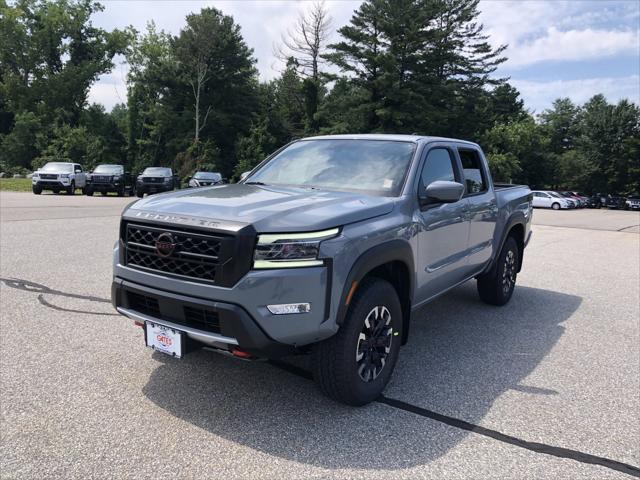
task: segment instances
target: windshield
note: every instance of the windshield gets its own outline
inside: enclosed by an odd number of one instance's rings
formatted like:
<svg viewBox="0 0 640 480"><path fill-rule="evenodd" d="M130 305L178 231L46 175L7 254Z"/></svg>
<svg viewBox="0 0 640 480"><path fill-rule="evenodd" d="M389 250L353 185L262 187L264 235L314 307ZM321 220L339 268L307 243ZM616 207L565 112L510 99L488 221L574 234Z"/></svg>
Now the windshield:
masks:
<svg viewBox="0 0 640 480"><path fill-rule="evenodd" d="M55 162L51 162L44 165L40 170L42 172L54 172L73 173L73 164Z"/></svg>
<svg viewBox="0 0 640 480"><path fill-rule="evenodd" d="M219 173L209 172L196 172L194 176L195 179L210 180L216 180L216 181L221 179L221 175Z"/></svg>
<svg viewBox="0 0 640 480"><path fill-rule="evenodd" d="M556 192L546 192L550 195L554 197L560 198L564 198L563 196Z"/></svg>
<svg viewBox="0 0 640 480"><path fill-rule="evenodd" d="M325 188L336 190L361 191L389 196L396 196L400 193L415 147L413 143L381 140L337 139L339 140L304 140L292 144L279 153L260 169L248 177L245 183L261 183L269 185L282 185Z"/></svg>
<svg viewBox="0 0 640 480"><path fill-rule="evenodd" d="M171 176L171 169L169 168L155 167L149 167L144 170L143 175L152 176Z"/></svg>
<svg viewBox="0 0 640 480"><path fill-rule="evenodd" d="M123 166L119 165L98 165L93 171L93 173L100 174L121 174L125 171L124 170Z"/></svg>

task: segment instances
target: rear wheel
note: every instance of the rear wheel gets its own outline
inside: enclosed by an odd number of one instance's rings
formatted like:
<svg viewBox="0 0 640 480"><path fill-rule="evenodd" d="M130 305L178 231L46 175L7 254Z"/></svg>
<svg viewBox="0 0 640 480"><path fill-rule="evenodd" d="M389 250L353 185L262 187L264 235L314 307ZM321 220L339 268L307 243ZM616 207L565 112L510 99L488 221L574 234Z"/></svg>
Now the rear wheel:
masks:
<svg viewBox="0 0 640 480"><path fill-rule="evenodd" d="M101 195L103 196L107 196L108 192L106 191L101 191Z"/></svg>
<svg viewBox="0 0 640 480"><path fill-rule="evenodd" d="M85 192L86 195L89 196L93 196L94 192L93 188L89 187L86 187Z"/></svg>
<svg viewBox="0 0 640 480"><path fill-rule="evenodd" d="M559 210L561 207L559 203L553 203L552 205L552 209L557 210Z"/></svg>
<svg viewBox="0 0 640 480"><path fill-rule="evenodd" d="M326 395L345 404L357 406L367 404L380 396L390 378L396 363L399 352L402 326L402 311L398 296L393 286L385 280L370 277L362 282L352 300L344 322L337 334L315 346L313 366L314 378Z"/></svg>
<svg viewBox="0 0 640 480"><path fill-rule="evenodd" d="M506 241L493 268L485 274L478 277L477 282L477 287L480 298L485 302L494 305L501 306L507 304L513 293L515 286L519 261L519 249L516 240L510 235Z"/></svg>
<svg viewBox="0 0 640 480"><path fill-rule="evenodd" d="M125 188L124 186L120 186L117 191L117 195L120 197L123 197L125 194Z"/></svg>

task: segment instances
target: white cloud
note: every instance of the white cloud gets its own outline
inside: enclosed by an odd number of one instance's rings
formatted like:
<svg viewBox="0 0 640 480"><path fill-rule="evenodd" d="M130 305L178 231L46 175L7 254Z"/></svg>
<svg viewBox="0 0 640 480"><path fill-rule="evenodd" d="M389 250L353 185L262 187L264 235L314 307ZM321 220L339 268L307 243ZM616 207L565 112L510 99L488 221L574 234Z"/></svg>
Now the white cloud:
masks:
<svg viewBox="0 0 640 480"><path fill-rule="evenodd" d="M529 42L515 45L510 48L508 65L514 67L533 64L543 61L576 61L606 57L619 54L638 52L638 32L609 30L598 30L590 29L561 31L554 27L549 27L543 36Z"/></svg>
<svg viewBox="0 0 640 480"><path fill-rule="evenodd" d="M622 99L627 99L640 105L640 76L632 75L624 77L610 77L573 80L558 80L546 82L539 82L523 80L512 80L511 82L520 92L527 108L537 113L549 107L554 100L561 97L568 97L576 103L581 105L595 95L600 93L604 95L609 102L616 102Z"/></svg>
<svg viewBox="0 0 640 480"><path fill-rule="evenodd" d="M480 19L484 25L491 44L495 46L508 44L506 54L509 59L504 67L517 68L545 61L578 61L608 57L618 54L638 52L640 39L637 20L640 14L639 4L630 2L527 1L499 1L483 0L480 5Z"/></svg>

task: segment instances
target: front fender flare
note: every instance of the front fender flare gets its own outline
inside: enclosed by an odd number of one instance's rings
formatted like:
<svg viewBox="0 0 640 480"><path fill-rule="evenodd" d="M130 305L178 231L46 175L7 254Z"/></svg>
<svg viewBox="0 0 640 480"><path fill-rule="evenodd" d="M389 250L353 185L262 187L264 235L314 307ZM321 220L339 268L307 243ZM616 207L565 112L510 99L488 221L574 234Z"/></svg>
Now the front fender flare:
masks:
<svg viewBox="0 0 640 480"><path fill-rule="evenodd" d="M399 261L405 265L409 273L408 284L408 292L404 295L400 295L403 312L403 345L408 335L411 308L415 285L415 273L413 251L409 242L398 239L394 239L373 247L361 254L352 266L342 290L336 317L336 322L339 326L344 322L349 308L348 297L354 282L359 282L370 272L375 268L390 262Z"/></svg>

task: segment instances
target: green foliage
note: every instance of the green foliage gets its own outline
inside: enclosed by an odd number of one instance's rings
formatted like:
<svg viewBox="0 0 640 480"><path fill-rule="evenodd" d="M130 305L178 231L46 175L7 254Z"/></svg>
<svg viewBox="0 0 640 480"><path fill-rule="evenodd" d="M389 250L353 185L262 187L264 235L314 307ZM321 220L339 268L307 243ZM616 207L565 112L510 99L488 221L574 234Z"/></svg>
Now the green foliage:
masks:
<svg viewBox="0 0 640 480"><path fill-rule="evenodd" d="M31 179L25 178L0 178L0 191L8 191L31 192L32 186Z"/></svg>
<svg viewBox="0 0 640 480"><path fill-rule="evenodd" d="M457 137L479 142L486 151L495 181L523 182L537 188L566 188L626 194L640 191L640 109L626 100L612 105L600 94L581 106L560 98L535 119L527 112L518 91L505 80L495 77L495 70L504 60L504 47L491 47L478 20L478 0L364 0L347 25L338 29L339 37L325 52L321 43L304 41L279 77L260 84L253 56L233 18L212 7L188 15L178 36L157 30L152 22L142 34L131 29L107 31L93 26L91 19L103 7L92 0L0 0L0 171L22 172L53 160L78 162L88 169L99 163L121 163L134 172L153 165L173 167L183 179L199 169L220 171L225 177L238 176L290 141L311 134L389 132ZM87 105L88 91L100 75L110 72L116 54L124 54L129 66L127 102L107 112L100 105ZM331 62L341 73L329 75L317 69L320 61ZM318 38L328 38L323 29Z"/></svg>

